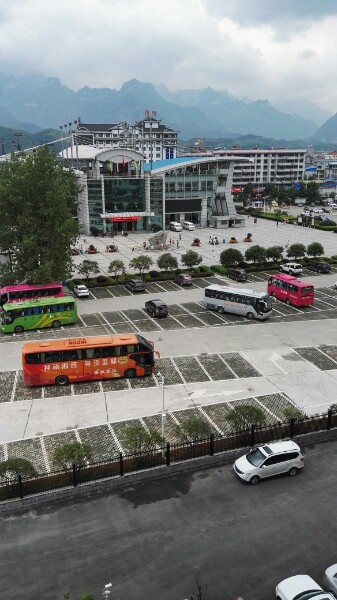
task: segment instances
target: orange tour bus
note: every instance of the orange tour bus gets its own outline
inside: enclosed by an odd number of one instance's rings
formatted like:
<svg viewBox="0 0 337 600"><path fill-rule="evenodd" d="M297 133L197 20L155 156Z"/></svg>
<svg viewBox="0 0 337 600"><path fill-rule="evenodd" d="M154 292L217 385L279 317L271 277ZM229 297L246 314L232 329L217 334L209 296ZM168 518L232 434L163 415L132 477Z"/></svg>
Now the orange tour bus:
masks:
<svg viewBox="0 0 337 600"><path fill-rule="evenodd" d="M139 377L153 374L155 365L154 358L159 355L154 349L154 344L137 334L123 334L110 336L99 336L30 342L25 343L22 348L22 362L24 382L27 386L44 385L56 385L63 386L75 382L125 377L130 378Z"/></svg>

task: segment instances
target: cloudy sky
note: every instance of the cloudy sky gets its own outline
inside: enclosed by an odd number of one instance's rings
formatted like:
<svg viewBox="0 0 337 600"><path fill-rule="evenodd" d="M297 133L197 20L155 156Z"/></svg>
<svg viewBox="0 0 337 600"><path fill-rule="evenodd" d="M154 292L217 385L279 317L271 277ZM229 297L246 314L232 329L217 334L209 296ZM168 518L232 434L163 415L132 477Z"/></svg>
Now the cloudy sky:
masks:
<svg viewBox="0 0 337 600"><path fill-rule="evenodd" d="M337 112L336 60L337 4L335 0L0 0L0 71L7 74L19 75L35 73L57 77L66 85L75 90L83 86L119 88L123 82L135 77L144 82L163 83L171 90L211 86L216 89L225 90L240 98L267 99L274 103L286 100L310 100L333 113Z"/></svg>

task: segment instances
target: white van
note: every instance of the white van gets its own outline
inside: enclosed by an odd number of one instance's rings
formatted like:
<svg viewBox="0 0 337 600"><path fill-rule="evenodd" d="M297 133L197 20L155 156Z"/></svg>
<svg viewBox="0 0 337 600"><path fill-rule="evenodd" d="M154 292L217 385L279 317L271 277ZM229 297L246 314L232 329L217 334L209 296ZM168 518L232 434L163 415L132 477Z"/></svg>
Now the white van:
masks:
<svg viewBox="0 0 337 600"><path fill-rule="evenodd" d="M191 230L191 231L195 230L195 225L191 222L186 221L184 222L183 222L182 226L184 229Z"/></svg>
<svg viewBox="0 0 337 600"><path fill-rule="evenodd" d="M171 228L169 229L177 232L182 231L182 227L181 223L177 222L170 222L169 227Z"/></svg>

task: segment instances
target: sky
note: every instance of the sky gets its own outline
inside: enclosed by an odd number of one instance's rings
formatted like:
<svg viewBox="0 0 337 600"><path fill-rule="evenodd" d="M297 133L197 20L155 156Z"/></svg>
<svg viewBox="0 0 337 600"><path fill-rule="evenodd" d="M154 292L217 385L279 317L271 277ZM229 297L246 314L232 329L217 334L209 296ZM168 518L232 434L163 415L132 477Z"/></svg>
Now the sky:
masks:
<svg viewBox="0 0 337 600"><path fill-rule="evenodd" d="M0 0L0 72L11 75L39 74L60 79L63 84L75 90L85 86L119 89L124 82L133 78L156 85L163 84L171 90L209 87L227 92L239 98L266 99L273 103L291 100L313 102L333 113L337 112L336 60L337 0Z"/></svg>

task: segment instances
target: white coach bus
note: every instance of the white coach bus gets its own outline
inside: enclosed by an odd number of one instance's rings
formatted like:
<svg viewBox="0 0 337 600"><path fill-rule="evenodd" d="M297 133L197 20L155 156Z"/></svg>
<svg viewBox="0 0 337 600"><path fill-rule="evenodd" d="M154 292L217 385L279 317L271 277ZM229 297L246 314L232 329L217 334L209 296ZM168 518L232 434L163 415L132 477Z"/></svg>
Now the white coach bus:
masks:
<svg viewBox="0 0 337 600"><path fill-rule="evenodd" d="M220 313L231 313L244 316L248 319L264 320L270 317L272 313L272 298L265 292L259 292L252 290L240 288L234 288L222 286L214 284L205 288L203 302L204 306L208 309L214 310Z"/></svg>

